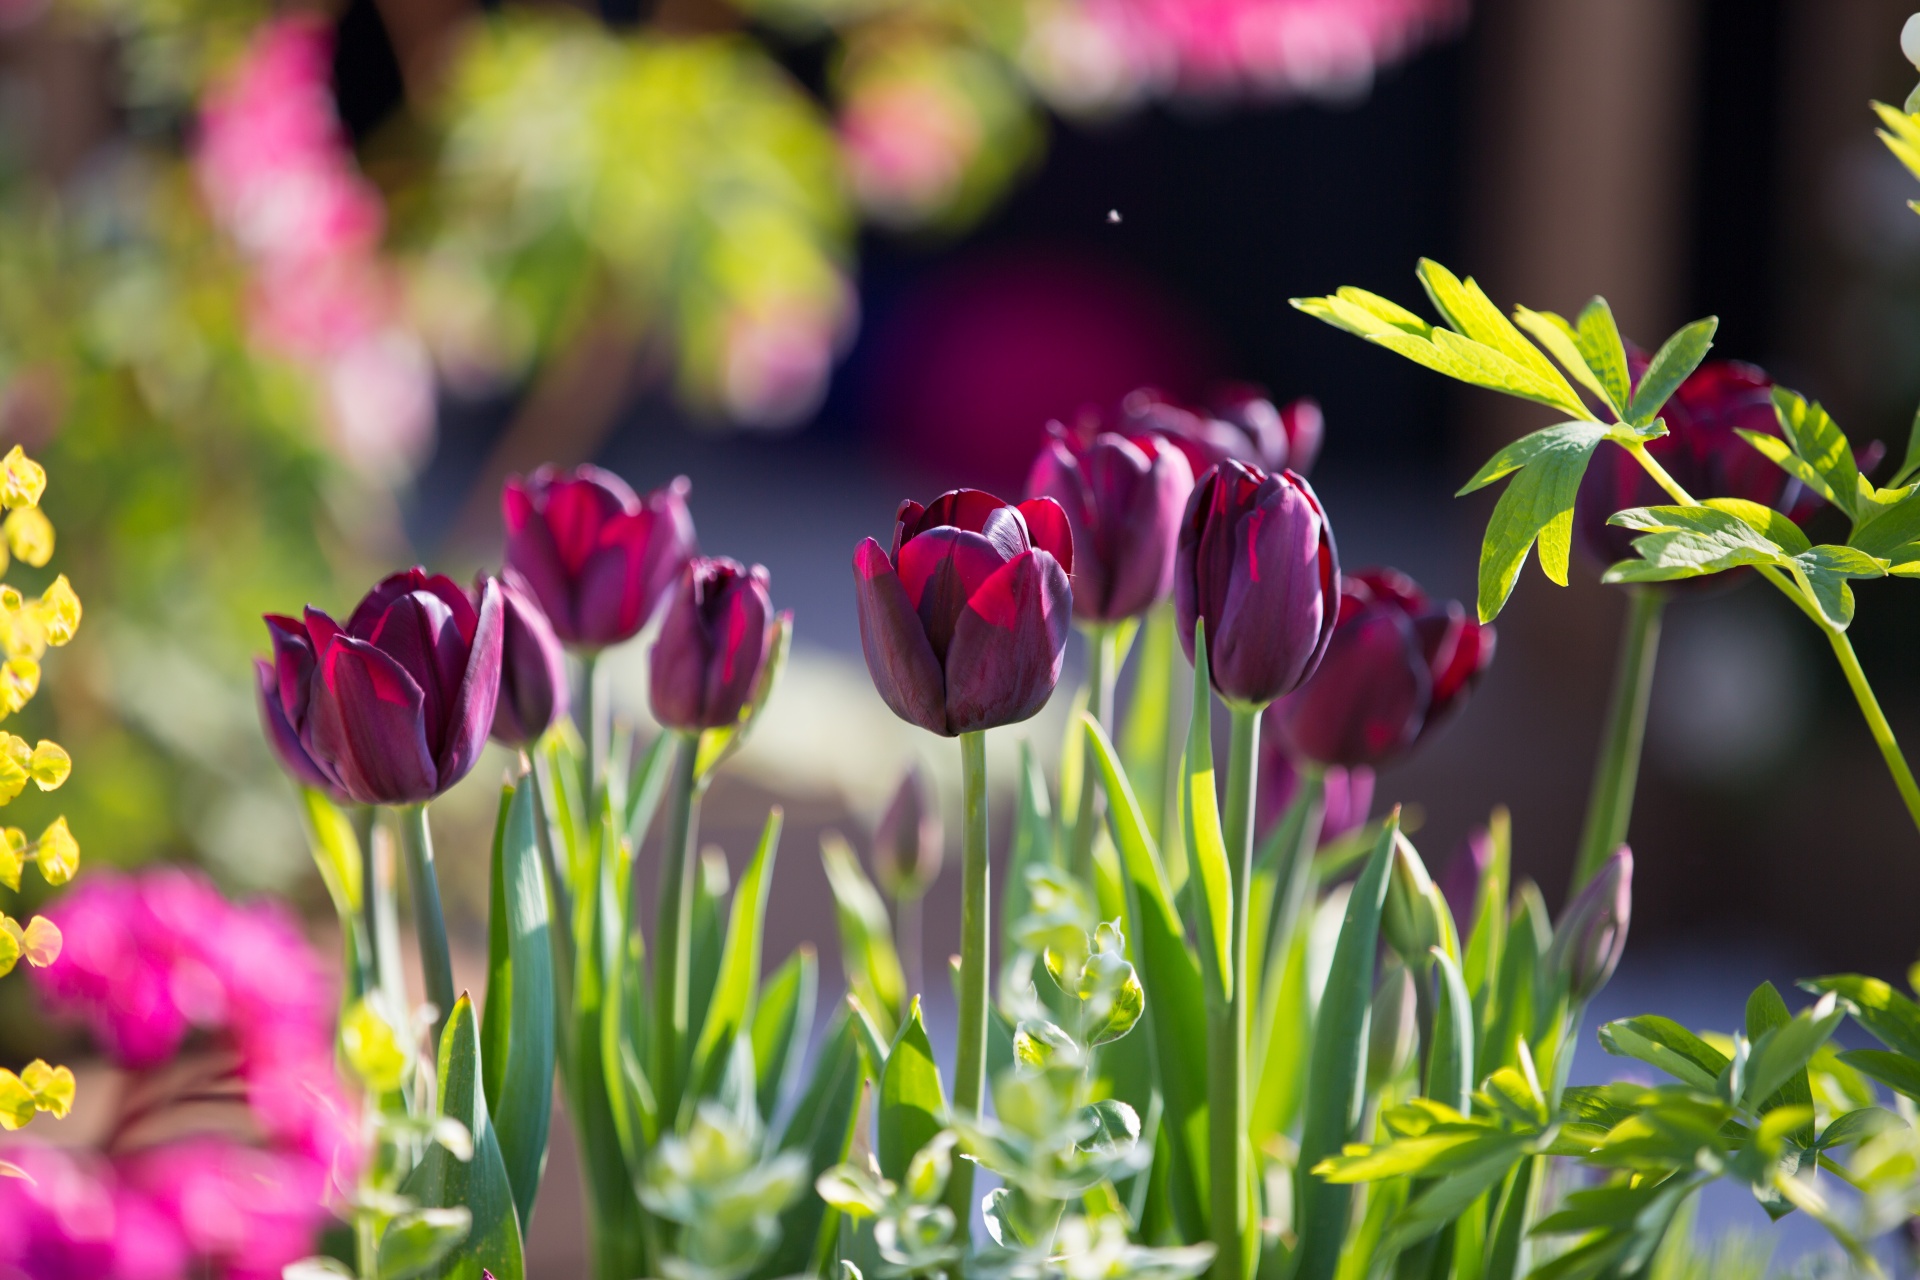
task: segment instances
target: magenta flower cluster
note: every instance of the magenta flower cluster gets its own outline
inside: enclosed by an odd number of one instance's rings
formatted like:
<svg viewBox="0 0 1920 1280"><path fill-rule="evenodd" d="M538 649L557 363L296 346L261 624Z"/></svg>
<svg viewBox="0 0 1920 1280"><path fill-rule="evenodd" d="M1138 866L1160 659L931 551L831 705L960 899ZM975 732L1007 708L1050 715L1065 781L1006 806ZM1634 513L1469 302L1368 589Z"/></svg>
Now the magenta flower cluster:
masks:
<svg viewBox="0 0 1920 1280"><path fill-rule="evenodd" d="M67 943L58 962L34 975L52 1011L84 1023L110 1059L135 1077L111 1137L99 1152L75 1152L17 1140L0 1151L33 1179L0 1179L0 1272L51 1280L181 1280L189 1275L264 1280L307 1253L329 1214L324 1204L331 1184L351 1181L357 1150L351 1115L336 1081L333 1063L334 984L293 917L276 903L230 904L203 877L167 868L131 877L97 874L84 881L54 909Z"/></svg>

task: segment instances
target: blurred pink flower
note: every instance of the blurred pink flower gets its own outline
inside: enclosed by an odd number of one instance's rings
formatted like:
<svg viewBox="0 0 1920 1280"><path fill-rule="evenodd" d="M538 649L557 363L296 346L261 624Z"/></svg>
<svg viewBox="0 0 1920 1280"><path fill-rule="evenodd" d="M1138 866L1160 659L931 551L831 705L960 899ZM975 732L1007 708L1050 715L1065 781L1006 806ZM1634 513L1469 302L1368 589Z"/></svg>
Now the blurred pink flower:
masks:
<svg viewBox="0 0 1920 1280"><path fill-rule="evenodd" d="M433 375L425 358L395 358L392 334L401 329L401 292L395 271L378 254L385 219L381 195L358 170L330 91L331 35L325 23L308 14L271 20L259 28L250 47L203 101L194 158L201 190L217 223L225 230L253 271L253 336L262 346L303 364L313 373L341 455L365 471L389 476L406 474L423 460L432 437Z"/></svg>
<svg viewBox="0 0 1920 1280"><path fill-rule="evenodd" d="M736 421L751 427L778 429L802 423L821 405L834 357L843 336L850 328L851 295L843 291L841 296L817 299L800 295L739 305L725 321L721 393L727 413Z"/></svg>
<svg viewBox="0 0 1920 1280"><path fill-rule="evenodd" d="M951 201L982 142L982 126L963 96L944 86L903 77L891 77L858 86L841 112L839 127L849 178L862 206L882 221L910 224Z"/></svg>
<svg viewBox="0 0 1920 1280"><path fill-rule="evenodd" d="M0 1221L25 1223L17 1238L0 1238L0 1276L18 1272L37 1280L84 1276L110 1280L169 1280L189 1274L240 1280L278 1276L283 1265L308 1253L328 1215L325 1200L330 1183L351 1178L358 1153L354 1124L336 1080L333 1059L334 982L292 915L274 902L232 904L196 873L167 867L133 876L93 874L49 910L69 940L59 961L33 976L53 1011L85 1022L111 1059L134 1071L159 1067L195 1038L231 1062L257 1143L233 1137L232 1125L141 1146L124 1115L102 1156L58 1152L30 1143L9 1144L3 1153L37 1180L0 1179Z"/></svg>

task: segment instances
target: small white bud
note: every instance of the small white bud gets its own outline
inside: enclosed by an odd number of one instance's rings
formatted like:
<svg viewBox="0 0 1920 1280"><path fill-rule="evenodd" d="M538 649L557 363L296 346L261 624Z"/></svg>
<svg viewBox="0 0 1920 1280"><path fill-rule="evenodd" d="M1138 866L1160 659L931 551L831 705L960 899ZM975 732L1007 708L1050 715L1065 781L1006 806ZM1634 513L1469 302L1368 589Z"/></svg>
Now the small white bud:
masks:
<svg viewBox="0 0 1920 1280"><path fill-rule="evenodd" d="M1900 40L1902 52L1910 62L1920 68L1920 13L1916 13L1907 19L1902 29Z"/></svg>

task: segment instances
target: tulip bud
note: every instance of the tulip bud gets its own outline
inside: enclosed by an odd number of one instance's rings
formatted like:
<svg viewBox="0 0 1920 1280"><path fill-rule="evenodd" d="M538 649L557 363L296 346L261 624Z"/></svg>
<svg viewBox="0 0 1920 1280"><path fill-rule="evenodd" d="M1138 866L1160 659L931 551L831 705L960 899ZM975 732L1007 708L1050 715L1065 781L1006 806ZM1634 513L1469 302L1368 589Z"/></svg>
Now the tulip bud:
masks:
<svg viewBox="0 0 1920 1280"><path fill-rule="evenodd" d="M1089 622L1108 622L1139 615L1170 593L1180 519L1193 486L1192 470L1183 452L1153 432L1130 437L1105 431L1086 439L1055 423L1050 428L1052 437L1032 466L1027 485L1029 496L1054 498L1066 514L1075 555L1072 579L1074 616Z"/></svg>
<svg viewBox="0 0 1920 1280"><path fill-rule="evenodd" d="M939 875L943 857L943 826L937 804L917 762L907 770L875 829L874 856L876 874L886 892L896 900L921 898Z"/></svg>
<svg viewBox="0 0 1920 1280"><path fill-rule="evenodd" d="M319 610L308 608L303 621L270 614L266 619L275 652L274 664L257 667L269 735L291 773L365 804L414 804L434 798L463 778L476 761L494 718L501 681L504 609L500 584L483 582L477 603L447 578L414 568L383 579L358 605L344 627Z"/></svg>
<svg viewBox="0 0 1920 1280"><path fill-rule="evenodd" d="M532 743L567 715L570 698L564 652L544 612L518 575L509 570L499 578L504 606L501 687L490 736L511 748ZM476 598L484 586L484 578L475 588Z"/></svg>
<svg viewBox="0 0 1920 1280"><path fill-rule="evenodd" d="M1366 1080L1367 1093L1371 1096L1406 1071L1412 1062L1417 1033L1415 988L1411 973L1400 964L1392 963L1386 967L1372 1001L1370 1016Z"/></svg>
<svg viewBox="0 0 1920 1280"><path fill-rule="evenodd" d="M1557 975L1575 1004L1583 1004L1607 984L1616 969L1625 946L1630 918L1633 857L1628 846L1620 847L1566 909L1556 928L1546 959L1548 968Z"/></svg>
<svg viewBox="0 0 1920 1280"><path fill-rule="evenodd" d="M1179 541L1175 597L1183 647L1192 661L1196 621L1204 620L1210 678L1215 689L1229 704L1261 706L1297 688L1312 676L1326 651L1338 613L1340 574L1330 527L1312 487L1292 472L1269 474L1228 459L1206 475L1197 486L1186 510Z"/></svg>
<svg viewBox="0 0 1920 1280"><path fill-rule="evenodd" d="M775 644L773 611L768 590L769 575L762 565L748 569L729 558L703 558L688 563L672 593L651 656L651 703L656 720L668 727L691 732L735 725L758 687L762 671Z"/></svg>
<svg viewBox="0 0 1920 1280"><path fill-rule="evenodd" d="M689 484L683 476L641 499L620 477L596 467L584 466L566 474L544 466L526 478L510 477L502 491L502 511L507 534L506 561L536 598L558 637L568 644L593 650L629 639L642 629L697 548L686 500Z"/></svg>
<svg viewBox="0 0 1920 1280"><path fill-rule="evenodd" d="M855 550L854 570L863 652L878 693L899 717L948 737L1021 721L1037 713L1051 695L1061 669L1072 604L1069 580L1075 558L1068 520L1058 503L1042 497L1014 506L979 490L954 490L925 507L908 500L899 508L891 553L870 537Z"/></svg>
<svg viewBox="0 0 1920 1280"><path fill-rule="evenodd" d="M1396 835L1388 889L1381 919L1381 935L1410 970L1423 970L1429 961L1429 949L1445 944L1446 930L1440 916L1444 903L1416 851L1406 837Z"/></svg>

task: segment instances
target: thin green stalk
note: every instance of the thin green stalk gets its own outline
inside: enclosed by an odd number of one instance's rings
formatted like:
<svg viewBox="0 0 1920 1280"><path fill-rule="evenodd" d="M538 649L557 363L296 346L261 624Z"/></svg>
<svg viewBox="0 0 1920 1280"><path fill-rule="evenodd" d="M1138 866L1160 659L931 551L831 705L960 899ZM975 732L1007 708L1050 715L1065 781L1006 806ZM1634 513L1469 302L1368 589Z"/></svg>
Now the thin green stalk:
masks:
<svg viewBox="0 0 1920 1280"><path fill-rule="evenodd" d="M590 825L597 823L607 785L607 766L611 743L611 726L608 675L597 652L582 654L584 723L582 727L588 751L588 820Z"/></svg>
<svg viewBox="0 0 1920 1280"><path fill-rule="evenodd" d="M1828 621L1809 598L1799 582L1775 565L1761 565L1758 572L1797 605L1828 637L1863 715L1916 826L1920 829L1920 789L1844 632ZM1670 496L1684 505L1696 505L1695 501L1646 450L1643 445L1628 446L1641 465Z"/></svg>
<svg viewBox="0 0 1920 1280"><path fill-rule="evenodd" d="M1222 819L1224 842L1233 883L1230 944L1231 988L1225 1009L1212 1011L1209 1021L1209 1146L1210 1188L1216 1280L1246 1280L1258 1255L1253 1246L1249 1129L1248 1063L1253 1004L1248 951L1249 901L1253 870L1254 794L1261 709L1232 705L1225 804Z"/></svg>
<svg viewBox="0 0 1920 1280"><path fill-rule="evenodd" d="M1664 590L1657 587L1629 587L1629 612L1614 677L1604 733L1596 765L1569 898L1575 896L1625 840L1633 807L1665 600Z"/></svg>
<svg viewBox="0 0 1920 1280"><path fill-rule="evenodd" d="M378 1280L378 1253L373 1210L363 1208L354 1213L355 1249L359 1280Z"/></svg>
<svg viewBox="0 0 1920 1280"><path fill-rule="evenodd" d="M692 919L695 885L693 870L697 835L699 786L696 774L699 734L682 732L676 735L665 841L662 847L657 929L658 955L655 971L653 1057L655 1092L665 1123L676 1114L680 1100L680 1069L689 1044Z"/></svg>
<svg viewBox="0 0 1920 1280"><path fill-rule="evenodd" d="M431 1042L437 1051L442 1032L453 1009L456 998L445 925L435 871L426 803L396 807L395 814L400 841L406 858L426 995L436 1009Z"/></svg>
<svg viewBox="0 0 1920 1280"><path fill-rule="evenodd" d="M1847 635L1843 632L1828 628L1827 635L1874 739L1882 754L1916 826L1920 828L1920 790L1860 665Z"/></svg>
<svg viewBox="0 0 1920 1280"><path fill-rule="evenodd" d="M1093 623L1083 629L1088 652L1089 711L1108 735L1113 734L1114 700L1117 661L1117 629L1109 624ZM1084 884L1092 883L1092 852L1101 817L1103 789L1094 784L1095 769L1090 741L1082 734L1080 795L1069 866L1074 876Z"/></svg>
<svg viewBox="0 0 1920 1280"><path fill-rule="evenodd" d="M988 1020L989 901L990 881L987 787L984 730L960 734L963 776L963 840L960 975L958 1039L952 1108L961 1116L978 1117L984 1095ZM954 1213L964 1237L973 1217L973 1173L970 1161L956 1161L947 1188L946 1203ZM1091 778L1082 784L1091 788Z"/></svg>

